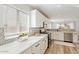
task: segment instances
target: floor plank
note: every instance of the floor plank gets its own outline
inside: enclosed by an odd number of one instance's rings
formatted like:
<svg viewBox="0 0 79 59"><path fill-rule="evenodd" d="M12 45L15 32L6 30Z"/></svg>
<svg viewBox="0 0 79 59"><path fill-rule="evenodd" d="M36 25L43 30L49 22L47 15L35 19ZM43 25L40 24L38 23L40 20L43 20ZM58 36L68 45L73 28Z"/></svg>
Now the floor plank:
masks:
<svg viewBox="0 0 79 59"><path fill-rule="evenodd" d="M64 46L64 53L67 54L76 54L77 53L76 48L77 47L72 47Z"/></svg>
<svg viewBox="0 0 79 59"><path fill-rule="evenodd" d="M79 47L76 46L72 43L60 42L61 43L54 41L51 45L46 51L45 54L78 54L79 52ZM63 43L65 44L60 44ZM68 47L68 45L69 45L69 46Z"/></svg>

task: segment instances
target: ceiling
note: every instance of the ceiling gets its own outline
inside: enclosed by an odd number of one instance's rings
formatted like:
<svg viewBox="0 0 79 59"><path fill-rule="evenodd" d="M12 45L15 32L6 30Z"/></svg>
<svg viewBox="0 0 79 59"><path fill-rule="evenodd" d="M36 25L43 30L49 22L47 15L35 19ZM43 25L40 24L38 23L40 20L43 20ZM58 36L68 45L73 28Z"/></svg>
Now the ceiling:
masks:
<svg viewBox="0 0 79 59"><path fill-rule="evenodd" d="M44 15L51 19L54 18L72 18L70 19L75 18L79 18L79 5L77 4L30 4L30 6L31 6L35 9L37 9L44 14L46 14Z"/></svg>

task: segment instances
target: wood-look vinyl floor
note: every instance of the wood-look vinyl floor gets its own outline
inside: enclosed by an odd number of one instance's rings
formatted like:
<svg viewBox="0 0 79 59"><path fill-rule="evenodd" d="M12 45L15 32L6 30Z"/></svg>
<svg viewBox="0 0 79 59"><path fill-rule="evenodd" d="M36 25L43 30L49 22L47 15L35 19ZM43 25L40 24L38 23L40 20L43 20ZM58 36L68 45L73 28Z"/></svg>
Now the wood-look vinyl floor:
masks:
<svg viewBox="0 0 79 59"><path fill-rule="evenodd" d="M63 44L59 43L61 44L57 43L56 45L56 42L54 43L55 42L51 43L50 47L46 50L45 54L78 54L79 52L79 46L78 48L75 44L75 47L73 43L71 43L69 44L69 43L66 44L66 42L62 42L65 43L66 45ZM67 46L67 44L68 44L70 46ZM70 45L71 44L71 47ZM78 45L78 44L77 43L77 45Z"/></svg>

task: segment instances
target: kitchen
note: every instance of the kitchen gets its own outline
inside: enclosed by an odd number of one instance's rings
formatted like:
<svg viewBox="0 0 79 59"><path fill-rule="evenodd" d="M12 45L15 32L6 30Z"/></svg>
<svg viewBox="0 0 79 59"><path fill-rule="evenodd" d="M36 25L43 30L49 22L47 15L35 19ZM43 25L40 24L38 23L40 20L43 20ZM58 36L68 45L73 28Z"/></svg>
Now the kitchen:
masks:
<svg viewBox="0 0 79 59"><path fill-rule="evenodd" d="M4 4L2 5L1 3L0 8L0 54L62 54L60 53L64 54L68 53L72 54L76 53L77 55L79 52L79 30L77 29L79 29L78 25L79 27L78 12L78 7L77 7L73 5L65 5L49 4L43 4L45 5L39 4ZM68 49L70 50L65 52L66 49ZM63 48L61 47L65 47L65 49ZM75 53L74 51L76 49ZM56 49L58 48L59 50ZM76 48L74 49L72 48ZM58 46L59 45L61 46Z"/></svg>

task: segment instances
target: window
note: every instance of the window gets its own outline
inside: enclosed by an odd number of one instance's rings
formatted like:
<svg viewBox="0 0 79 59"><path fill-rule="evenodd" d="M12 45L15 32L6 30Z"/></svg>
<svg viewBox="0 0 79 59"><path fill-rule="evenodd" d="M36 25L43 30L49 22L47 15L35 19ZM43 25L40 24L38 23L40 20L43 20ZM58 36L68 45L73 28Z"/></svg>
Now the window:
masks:
<svg viewBox="0 0 79 59"><path fill-rule="evenodd" d="M4 12L3 17L5 17L3 18L4 21L3 21L3 24L4 24L4 31L5 31L5 35L10 35L18 32L18 28L17 28L17 10L10 7L4 6L3 9L4 11L3 12ZM4 19L4 18L6 18Z"/></svg>
<svg viewBox="0 0 79 59"><path fill-rule="evenodd" d="M23 12L14 8L7 6L3 5L3 6L2 10L3 8L2 15L2 20L3 18L2 24L3 22L5 36L6 38L9 37L13 36L14 37L15 36L16 38L17 33L20 32L28 32L29 30L29 14Z"/></svg>
<svg viewBox="0 0 79 59"><path fill-rule="evenodd" d="M8 6L6 18L7 22L6 25L7 23L7 33L17 33L18 29L17 31L17 10L9 7Z"/></svg>
<svg viewBox="0 0 79 59"><path fill-rule="evenodd" d="M0 28L2 25L2 5L0 5Z"/></svg>
<svg viewBox="0 0 79 59"><path fill-rule="evenodd" d="M29 30L29 19L28 21L29 15L20 11L19 12L19 16L18 14L19 18L19 32L28 32Z"/></svg>

